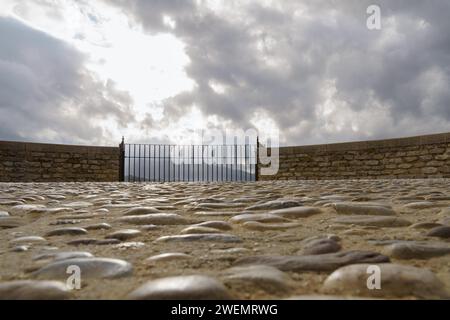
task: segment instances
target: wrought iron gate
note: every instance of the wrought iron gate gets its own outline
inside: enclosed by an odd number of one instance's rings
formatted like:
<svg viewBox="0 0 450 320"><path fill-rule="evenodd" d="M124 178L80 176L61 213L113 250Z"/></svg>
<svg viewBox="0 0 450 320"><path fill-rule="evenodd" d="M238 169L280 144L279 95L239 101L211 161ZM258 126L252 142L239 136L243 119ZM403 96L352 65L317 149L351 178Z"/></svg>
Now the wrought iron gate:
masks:
<svg viewBox="0 0 450 320"><path fill-rule="evenodd" d="M120 146L121 153L120 174L120 180L128 182L147 182L208 181L257 181L257 145L185 145L153 144L126 144L122 142Z"/></svg>

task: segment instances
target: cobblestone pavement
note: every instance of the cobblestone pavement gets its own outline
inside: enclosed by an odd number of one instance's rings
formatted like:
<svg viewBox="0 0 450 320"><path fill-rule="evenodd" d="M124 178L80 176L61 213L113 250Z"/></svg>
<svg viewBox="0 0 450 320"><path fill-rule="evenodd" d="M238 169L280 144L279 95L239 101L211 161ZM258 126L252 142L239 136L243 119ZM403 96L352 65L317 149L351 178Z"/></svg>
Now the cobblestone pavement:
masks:
<svg viewBox="0 0 450 320"><path fill-rule="evenodd" d="M0 184L0 298L9 299L41 298L46 299L270 299L315 299L363 297L419 299L441 299L450 298L450 180L428 180L314 181L289 181L246 183L170 183L163 184L87 183ZM80 270L80 289L69 290L68 284L76 286Z"/></svg>

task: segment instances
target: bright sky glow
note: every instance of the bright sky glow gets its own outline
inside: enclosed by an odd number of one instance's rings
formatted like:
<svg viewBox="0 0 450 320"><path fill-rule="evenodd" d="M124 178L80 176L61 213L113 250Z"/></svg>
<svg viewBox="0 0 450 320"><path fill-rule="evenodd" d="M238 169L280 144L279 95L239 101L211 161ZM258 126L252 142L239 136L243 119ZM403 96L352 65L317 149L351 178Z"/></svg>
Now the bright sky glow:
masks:
<svg viewBox="0 0 450 320"><path fill-rule="evenodd" d="M80 1L54 0L49 7L26 1L2 0L0 7L0 14L18 19L30 26L69 43L88 56L86 67L104 82L111 80L115 83L117 89L127 91L133 99L134 113L137 119L143 119L148 112L153 118L158 119L161 115L160 101L183 91L190 90L194 87L195 83L186 76L184 69L189 63L189 59L184 50L184 44L171 34L147 35L139 25L131 25L126 16L119 10L96 1ZM176 22L168 16L164 16L164 22L172 28L176 28ZM111 134L119 134L110 123L106 125ZM137 128L130 128L124 134L131 135Z"/></svg>
<svg viewBox="0 0 450 320"><path fill-rule="evenodd" d="M101 144L116 145L123 134L129 142L152 143L189 143L199 130L247 130L256 127L261 133L280 131L280 143L291 145L385 138L448 131L450 120L448 14L450 7L449 1L439 1L437 6L426 6L416 1L406 4L381 0L382 30L368 30L366 22L368 1L253 0L0 0L0 34L3 40L0 49L0 139L66 143Z"/></svg>

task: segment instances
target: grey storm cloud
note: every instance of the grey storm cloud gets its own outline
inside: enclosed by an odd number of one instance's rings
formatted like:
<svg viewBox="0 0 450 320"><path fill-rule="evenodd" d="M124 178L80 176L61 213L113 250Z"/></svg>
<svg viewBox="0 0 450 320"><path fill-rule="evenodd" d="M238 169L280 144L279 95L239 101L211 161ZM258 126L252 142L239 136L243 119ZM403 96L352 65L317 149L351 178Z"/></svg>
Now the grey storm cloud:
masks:
<svg viewBox="0 0 450 320"><path fill-rule="evenodd" d="M112 81L101 82L85 68L86 57L65 42L33 29L12 18L0 18L0 139L37 140L54 136L54 142L99 143L116 140L99 121L106 120L123 127L133 123L149 136L153 128L161 129L183 117L194 104L206 115L215 115L224 120L232 120L236 126L245 129L253 127L251 121L255 113L262 111L275 121L281 131L283 144L303 144L390 137L450 131L450 2L446 0L421 1L417 0L305 0L301 1L285 0L273 1L273 5L265 5L268 1L225 1L231 8L225 12L210 10L203 1L173 0L102 0L105 4L117 6L131 18L131 22L142 24L149 34L170 33L182 41L190 61L185 70L187 75L196 85L193 90L184 91L161 102L164 109L164 119L156 121L150 114L138 121L133 115L133 101L128 93L117 90ZM370 31L366 26L366 8L374 2L381 7L382 29ZM52 17L59 15L57 6L49 6L48 1L36 1L44 6ZM164 24L164 15L176 20L176 29ZM216 92L214 83L225 87L225 93Z"/></svg>
<svg viewBox="0 0 450 320"><path fill-rule="evenodd" d="M255 2L239 1L230 14L221 14L206 8L198 1L114 0L114 4L145 27L148 33L171 32L185 43L187 54L191 61L185 72L197 85L194 90L183 92L165 101L165 122L173 121L182 116L191 105L196 104L206 114L233 120L239 127L248 128L254 111L263 110L276 121L284 137L284 144L313 143L422 134L450 130L450 2L446 0L421 1L417 0L376 0L382 12L382 30L368 30L366 8L375 1L359 0L336 1L328 0L280 1L273 8ZM164 14L172 17L177 23L176 29L172 30L162 22ZM220 83L227 88L226 94L218 94L210 86L211 81ZM324 107L330 100L335 107L330 117ZM352 122L357 123L359 127L353 129Z"/></svg>
<svg viewBox="0 0 450 320"><path fill-rule="evenodd" d="M51 37L43 32L31 28L12 18L0 17L0 101L0 139L11 140L25 140L38 141L44 139L51 142L76 143L104 143L109 141L108 132L97 122L103 119L112 118L120 125L125 126L134 120L130 108L132 101L128 93L116 90L112 81L100 82L83 67L86 57L82 54L62 41Z"/></svg>

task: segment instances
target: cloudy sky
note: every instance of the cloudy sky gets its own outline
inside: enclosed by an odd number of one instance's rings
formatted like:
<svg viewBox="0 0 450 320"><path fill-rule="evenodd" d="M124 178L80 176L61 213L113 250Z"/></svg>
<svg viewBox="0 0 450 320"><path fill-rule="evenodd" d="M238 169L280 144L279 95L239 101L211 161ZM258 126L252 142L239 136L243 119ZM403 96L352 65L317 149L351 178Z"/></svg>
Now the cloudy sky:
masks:
<svg viewBox="0 0 450 320"><path fill-rule="evenodd" d="M225 0L0 0L0 140L116 145L124 134L129 142L184 142L199 129L240 129L279 130L281 145L309 144L405 136L450 131L450 1L446 0ZM381 30L368 30L366 7L376 3L381 9Z"/></svg>

